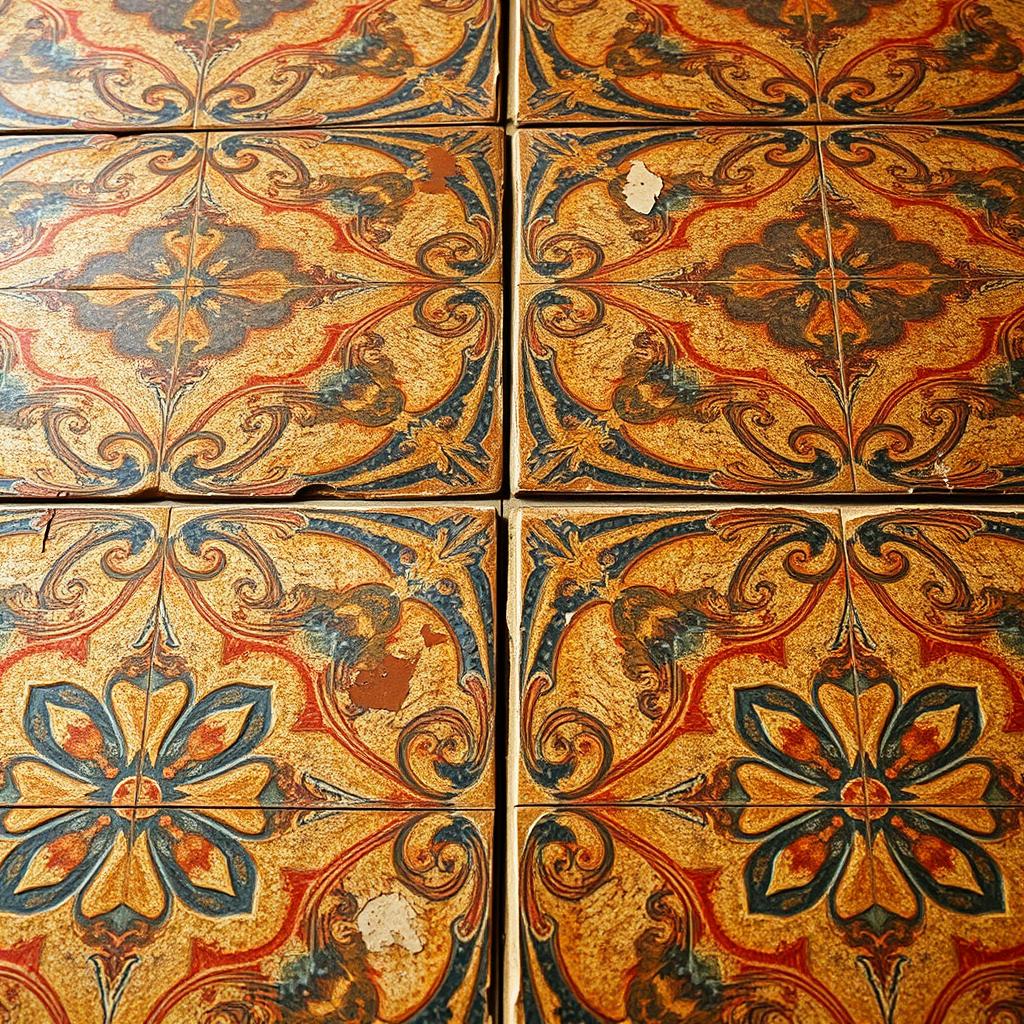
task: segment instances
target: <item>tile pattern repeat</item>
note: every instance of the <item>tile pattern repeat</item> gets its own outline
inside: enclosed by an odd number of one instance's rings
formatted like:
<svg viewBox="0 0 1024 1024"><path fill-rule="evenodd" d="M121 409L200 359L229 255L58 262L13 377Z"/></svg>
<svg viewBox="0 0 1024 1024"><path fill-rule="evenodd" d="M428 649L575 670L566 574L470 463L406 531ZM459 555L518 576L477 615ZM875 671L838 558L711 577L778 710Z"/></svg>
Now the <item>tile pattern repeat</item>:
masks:
<svg viewBox="0 0 1024 1024"><path fill-rule="evenodd" d="M1024 160L1020 126L719 127L537 128L517 132L517 328L512 455L513 488L521 493L704 491L865 492L966 489L1018 490L1024 477L1024 410L1020 321L1024 315L1024 268L1020 216ZM635 190L637 169L656 180L657 198L642 206Z"/></svg>
<svg viewBox="0 0 1024 1024"><path fill-rule="evenodd" d="M499 5L492 0L379 0L370 4L341 4L318 0L91 0L83 5L60 0L5 0L0 11L0 131L63 129L87 130L259 126L294 127L369 122L423 122L496 121L497 115L497 42Z"/></svg>
<svg viewBox="0 0 1024 1024"><path fill-rule="evenodd" d="M517 0L520 27L515 111L522 122L646 120L725 121L916 121L1013 118L1024 114L1024 27L1016 0L932 0L926 4L907 0L702 0L657 4L636 0Z"/></svg>
<svg viewBox="0 0 1024 1024"><path fill-rule="evenodd" d="M0 333L5 369L0 410L0 475L4 491L21 496L167 494L290 495L304 489L344 495L493 494L501 480L501 241L502 139L497 128L397 129L384 130L113 136L0 136Z"/></svg>
<svg viewBox="0 0 1024 1024"><path fill-rule="evenodd" d="M5 511L0 519L3 736L0 763L0 1004L11 1020L41 1022L313 1020L344 1006L360 1007L361 1019L482 1019L489 977L491 840L494 809L495 512L487 508L161 508L115 507Z"/></svg>
<svg viewBox="0 0 1024 1024"><path fill-rule="evenodd" d="M1021 1009L1024 771L1022 754L1024 517L1018 512L931 506L899 509L665 508L517 508L513 520L517 744L517 909L507 1016L523 1021L673 1019L895 1024L992 1019Z"/></svg>

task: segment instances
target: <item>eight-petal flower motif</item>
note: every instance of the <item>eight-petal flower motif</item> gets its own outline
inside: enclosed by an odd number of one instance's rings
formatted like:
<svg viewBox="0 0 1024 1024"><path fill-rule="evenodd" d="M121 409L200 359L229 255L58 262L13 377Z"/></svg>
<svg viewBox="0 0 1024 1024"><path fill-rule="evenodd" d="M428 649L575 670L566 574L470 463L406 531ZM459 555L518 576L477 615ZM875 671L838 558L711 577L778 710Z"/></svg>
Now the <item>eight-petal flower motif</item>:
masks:
<svg viewBox="0 0 1024 1024"><path fill-rule="evenodd" d="M226 685L197 700L191 679L180 674L173 680L183 697L173 715L150 717L144 738L140 710L147 686L170 686L157 669L152 672L116 672L106 685L103 699L67 681L30 687L24 729L34 752L11 762L0 794L11 807L0 820L0 844L9 848L0 865L0 911L27 914L48 910L73 897L77 924L120 933L160 924L176 899L198 913L214 917L251 911L257 880L256 866L244 843L272 836L274 816L259 806L261 798L272 791L276 774L272 761L252 754L270 728L270 689L244 685ZM249 787L255 807L244 810L185 807L175 801L195 798L240 780ZM43 807L57 791L74 797L78 807Z"/></svg>
<svg viewBox="0 0 1024 1024"><path fill-rule="evenodd" d="M897 686L887 678L855 698L851 675L838 680L823 675L815 682L811 702L772 684L736 689L736 731L756 757L738 759L729 766L730 800L743 806L735 816L726 815L732 834L759 844L744 866L748 906L752 912L786 917L806 911L827 896L831 915L839 924L859 919L872 930L884 929L893 918L912 923L920 919L927 899L950 911L973 914L1002 911L1005 891L999 865L978 842L999 838L1006 829L999 806L1007 801L999 768L986 759L967 756L981 734L982 718L977 693L972 687L945 684L930 686L902 702Z"/></svg>

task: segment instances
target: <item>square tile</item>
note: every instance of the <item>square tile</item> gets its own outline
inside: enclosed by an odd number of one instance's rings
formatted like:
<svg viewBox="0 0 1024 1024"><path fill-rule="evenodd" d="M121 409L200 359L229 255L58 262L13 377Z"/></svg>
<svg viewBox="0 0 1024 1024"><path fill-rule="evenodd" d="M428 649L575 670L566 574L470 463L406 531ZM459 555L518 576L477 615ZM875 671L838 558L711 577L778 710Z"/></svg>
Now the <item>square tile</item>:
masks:
<svg viewBox="0 0 1024 1024"><path fill-rule="evenodd" d="M287 0L273 4L255 4L237 0L212 0L213 15L199 124L214 126L246 125L293 126L366 122L494 121L497 115L498 31L500 5L491 0L434 0L421 4L408 0L386 0L371 7L341 5L325 0Z"/></svg>
<svg viewBox="0 0 1024 1024"><path fill-rule="evenodd" d="M291 495L301 491L371 497L390 494L485 494L499 491L501 480L501 286L439 283L384 286L340 285L331 290L270 285L240 289L197 289L188 291L164 450L163 491L170 494Z"/></svg>
<svg viewBox="0 0 1024 1024"><path fill-rule="evenodd" d="M46 817L38 808L103 805L128 809L134 804L151 664L167 509L154 508L67 507L58 509L6 509L0 514L0 803L4 808L0 839L38 835ZM60 827L50 837L64 834Z"/></svg>
<svg viewBox="0 0 1024 1024"><path fill-rule="evenodd" d="M648 286L596 283L519 286L519 327L514 382L516 416L513 441L512 484L516 492L724 491L733 492L851 491L852 483L844 393L829 285L827 281L749 280L745 282L666 282Z"/></svg>
<svg viewBox="0 0 1024 1024"><path fill-rule="evenodd" d="M506 1020L550 1024L572 1018L622 1021L676 1015L679 1020L736 1021L778 1020L814 1024L882 1024L871 987L860 964L859 939L873 901L864 825L830 808L785 808L761 824L761 833L739 834L726 819L706 809L684 816L653 808L561 807L517 811L519 851L518 890L510 893L518 926L506 998Z"/></svg>
<svg viewBox="0 0 1024 1024"><path fill-rule="evenodd" d="M681 805L712 802L745 805L864 804L863 785L840 521L835 509L796 510L755 507L712 510L521 506L513 514L512 616L517 686L512 718L519 748L513 752L519 803L619 803Z"/></svg>
<svg viewBox="0 0 1024 1024"><path fill-rule="evenodd" d="M99 288L182 287L185 281L203 151L203 136L180 134L149 134L123 137L93 135L31 136L0 136L0 287Z"/></svg>
<svg viewBox="0 0 1024 1024"><path fill-rule="evenodd" d="M709 808L684 818L659 808L563 808L518 810L519 881L509 894L518 911L518 942L512 956L505 1018L546 1024L569 1018L615 1020L676 1014L696 1020L790 1020L808 1024L906 1024L993 1019L1020 1006L1021 947L1024 931L1019 810L1005 814L997 830L976 839L941 824L942 808L925 808L873 827L828 808L792 808L760 823L761 833L743 833L732 819Z"/></svg>
<svg viewBox="0 0 1024 1024"><path fill-rule="evenodd" d="M937 126L891 125L821 129L830 236L837 276L876 279L936 277L974 278L1024 274L1024 126Z"/></svg>
<svg viewBox="0 0 1024 1024"><path fill-rule="evenodd" d="M1019 491L1024 484L1024 333L1024 280L961 280L939 276L916 280L836 280L845 383L848 390L856 488L861 492L982 489Z"/></svg>
<svg viewBox="0 0 1024 1024"><path fill-rule="evenodd" d="M1016 0L987 0L983 3L947 0L919 3L902 0L875 0L865 3L844 3L833 0L808 0L813 35L808 45L818 53L818 83L821 114L823 119L925 121L1016 117L1024 110L1024 26Z"/></svg>
<svg viewBox="0 0 1024 1024"><path fill-rule="evenodd" d="M206 158L191 280L196 286L324 286L342 283L427 281L446 284L470 278L501 282L500 235L503 139L500 129L451 128L377 131L250 133L211 136Z"/></svg>
<svg viewBox="0 0 1024 1024"><path fill-rule="evenodd" d="M114 1019L192 1024L198 1021L324 1019L337 1007L353 1007L366 1019L411 1020L420 1012L435 1019L484 1020L489 979L491 812L354 812L322 816L256 812L256 818L218 808L187 810L167 808L136 819L133 831L119 827L104 809L51 820L46 828L65 827L63 840L41 833L0 850L0 1004L18 1020L97 1024ZM19 870L34 883L30 899L11 891ZM83 849L68 843L90 834ZM70 857L79 857L81 865L68 871Z"/></svg>
<svg viewBox="0 0 1024 1024"><path fill-rule="evenodd" d="M494 805L495 626L496 519L493 508L380 506L348 511L302 507L173 510L160 613L161 634L148 711L140 805L278 806L358 806L368 803L408 806L454 802L472 807Z"/></svg>
<svg viewBox="0 0 1024 1024"><path fill-rule="evenodd" d="M716 280L742 282L765 279L806 280L829 276L828 250L822 210L817 140L814 128L709 126L653 129L531 129L515 133L515 180L519 228L517 271L524 282L558 280L567 283Z"/></svg>
<svg viewBox="0 0 1024 1024"><path fill-rule="evenodd" d="M807 13L801 3L745 3L734 0L689 0L650 5L633 0L589 0L585 2L522 0L519 11L516 93L512 107L521 121L600 121L638 119L659 120L736 121L812 119L817 115Z"/></svg>
<svg viewBox="0 0 1024 1024"><path fill-rule="evenodd" d="M930 1024L934 1021L998 1020L1000 1015L1018 1012L1022 1001L1021 978L1024 973L1024 890L1021 885L1022 869L1021 807L1004 809L995 814L971 814L972 808L918 807L911 812L889 815L876 834L872 861L875 880L874 926L870 937L876 949L867 953L866 974L882 995L881 1004L899 1024Z"/></svg>
<svg viewBox="0 0 1024 1024"><path fill-rule="evenodd" d="M171 4L142 0L96 0L75 4L62 0L9 0L4 4L0 43L0 130L69 128L79 130L187 127L193 124L208 26L209 5L203 0L184 0Z"/></svg>
<svg viewBox="0 0 1024 1024"><path fill-rule="evenodd" d="M990 819L997 804L1024 803L1024 758L1020 735L1024 730L1024 643L1024 515L1009 510L931 507L847 510L845 521L853 599L858 619L856 657L862 726L870 785L881 802L977 806L962 827L974 832L977 818Z"/></svg>
<svg viewBox="0 0 1024 1024"><path fill-rule="evenodd" d="M4 370L0 379L0 490L10 495L103 497L124 496L155 490L181 309L180 293L172 289L148 290L91 289L76 291L0 290L0 351Z"/></svg>

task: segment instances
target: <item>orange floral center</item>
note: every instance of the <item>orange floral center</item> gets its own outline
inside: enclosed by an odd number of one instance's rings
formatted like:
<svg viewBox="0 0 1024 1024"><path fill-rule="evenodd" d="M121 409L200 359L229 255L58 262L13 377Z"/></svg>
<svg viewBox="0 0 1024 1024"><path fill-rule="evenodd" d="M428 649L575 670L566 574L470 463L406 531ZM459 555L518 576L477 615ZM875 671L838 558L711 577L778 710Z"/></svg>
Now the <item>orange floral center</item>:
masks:
<svg viewBox="0 0 1024 1024"><path fill-rule="evenodd" d="M891 799L888 789L880 782L874 779L857 778L851 781L843 788L841 796L846 813L851 817L860 820L875 820L885 815L888 811Z"/></svg>

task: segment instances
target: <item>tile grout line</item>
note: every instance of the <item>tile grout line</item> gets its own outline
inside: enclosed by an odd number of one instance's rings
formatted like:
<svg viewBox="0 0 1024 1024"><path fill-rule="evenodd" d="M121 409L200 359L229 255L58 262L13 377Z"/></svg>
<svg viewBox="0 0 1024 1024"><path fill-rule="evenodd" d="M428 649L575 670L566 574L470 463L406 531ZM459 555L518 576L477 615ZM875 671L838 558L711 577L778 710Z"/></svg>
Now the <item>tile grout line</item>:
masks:
<svg viewBox="0 0 1024 1024"><path fill-rule="evenodd" d="M841 404L847 435L849 466L849 483L853 492L857 491L856 457L854 448L852 418L852 406L847 385L845 359L842 341L841 323L839 315L838 290L835 268L835 258L827 200L827 179L824 162L824 146L820 126L815 126L816 155L818 164L819 198L822 210L823 224L829 271L829 299L835 335L836 355L840 378Z"/></svg>
<svg viewBox="0 0 1024 1024"><path fill-rule="evenodd" d="M867 753L860 700L861 690L855 639L858 621L854 599L852 575L847 548L847 517L845 509L839 505L841 554L843 560L847 607L846 612L848 619L847 644L853 677L854 693L854 711L857 734L858 754L863 790L862 794L865 819L864 823L868 874L871 886L872 903L877 904L878 887L873 853L874 837L871 815L872 806L869 797L869 780L867 770Z"/></svg>
<svg viewBox="0 0 1024 1024"><path fill-rule="evenodd" d="M156 487L158 494L170 497L174 492L164 492L163 481L166 451L169 440L169 428L181 362L192 271L194 262L200 212L202 203L202 192L205 180L210 133L202 132L202 154L200 160L186 259L184 281L179 294L180 304L173 351L174 356L162 418L159 446Z"/></svg>
<svg viewBox="0 0 1024 1024"><path fill-rule="evenodd" d="M192 123L193 130L198 128L206 83L206 73L210 55L210 51L217 0L209 0L207 15L207 23L206 34L203 45L202 61L200 67L200 72L197 84L197 91Z"/></svg>
<svg viewBox="0 0 1024 1024"><path fill-rule="evenodd" d="M122 881L122 890L126 904L128 901L130 880L130 852L133 848L137 837L137 823L140 806L140 790L146 754L150 699L159 646L161 613L166 565L167 560L166 556L171 516L173 508L168 506L163 517L163 532L160 548L160 571L152 621L153 637L150 644L149 665L143 714L139 738L138 764L135 775L134 797L131 812L128 846L129 855L125 862L125 875Z"/></svg>

